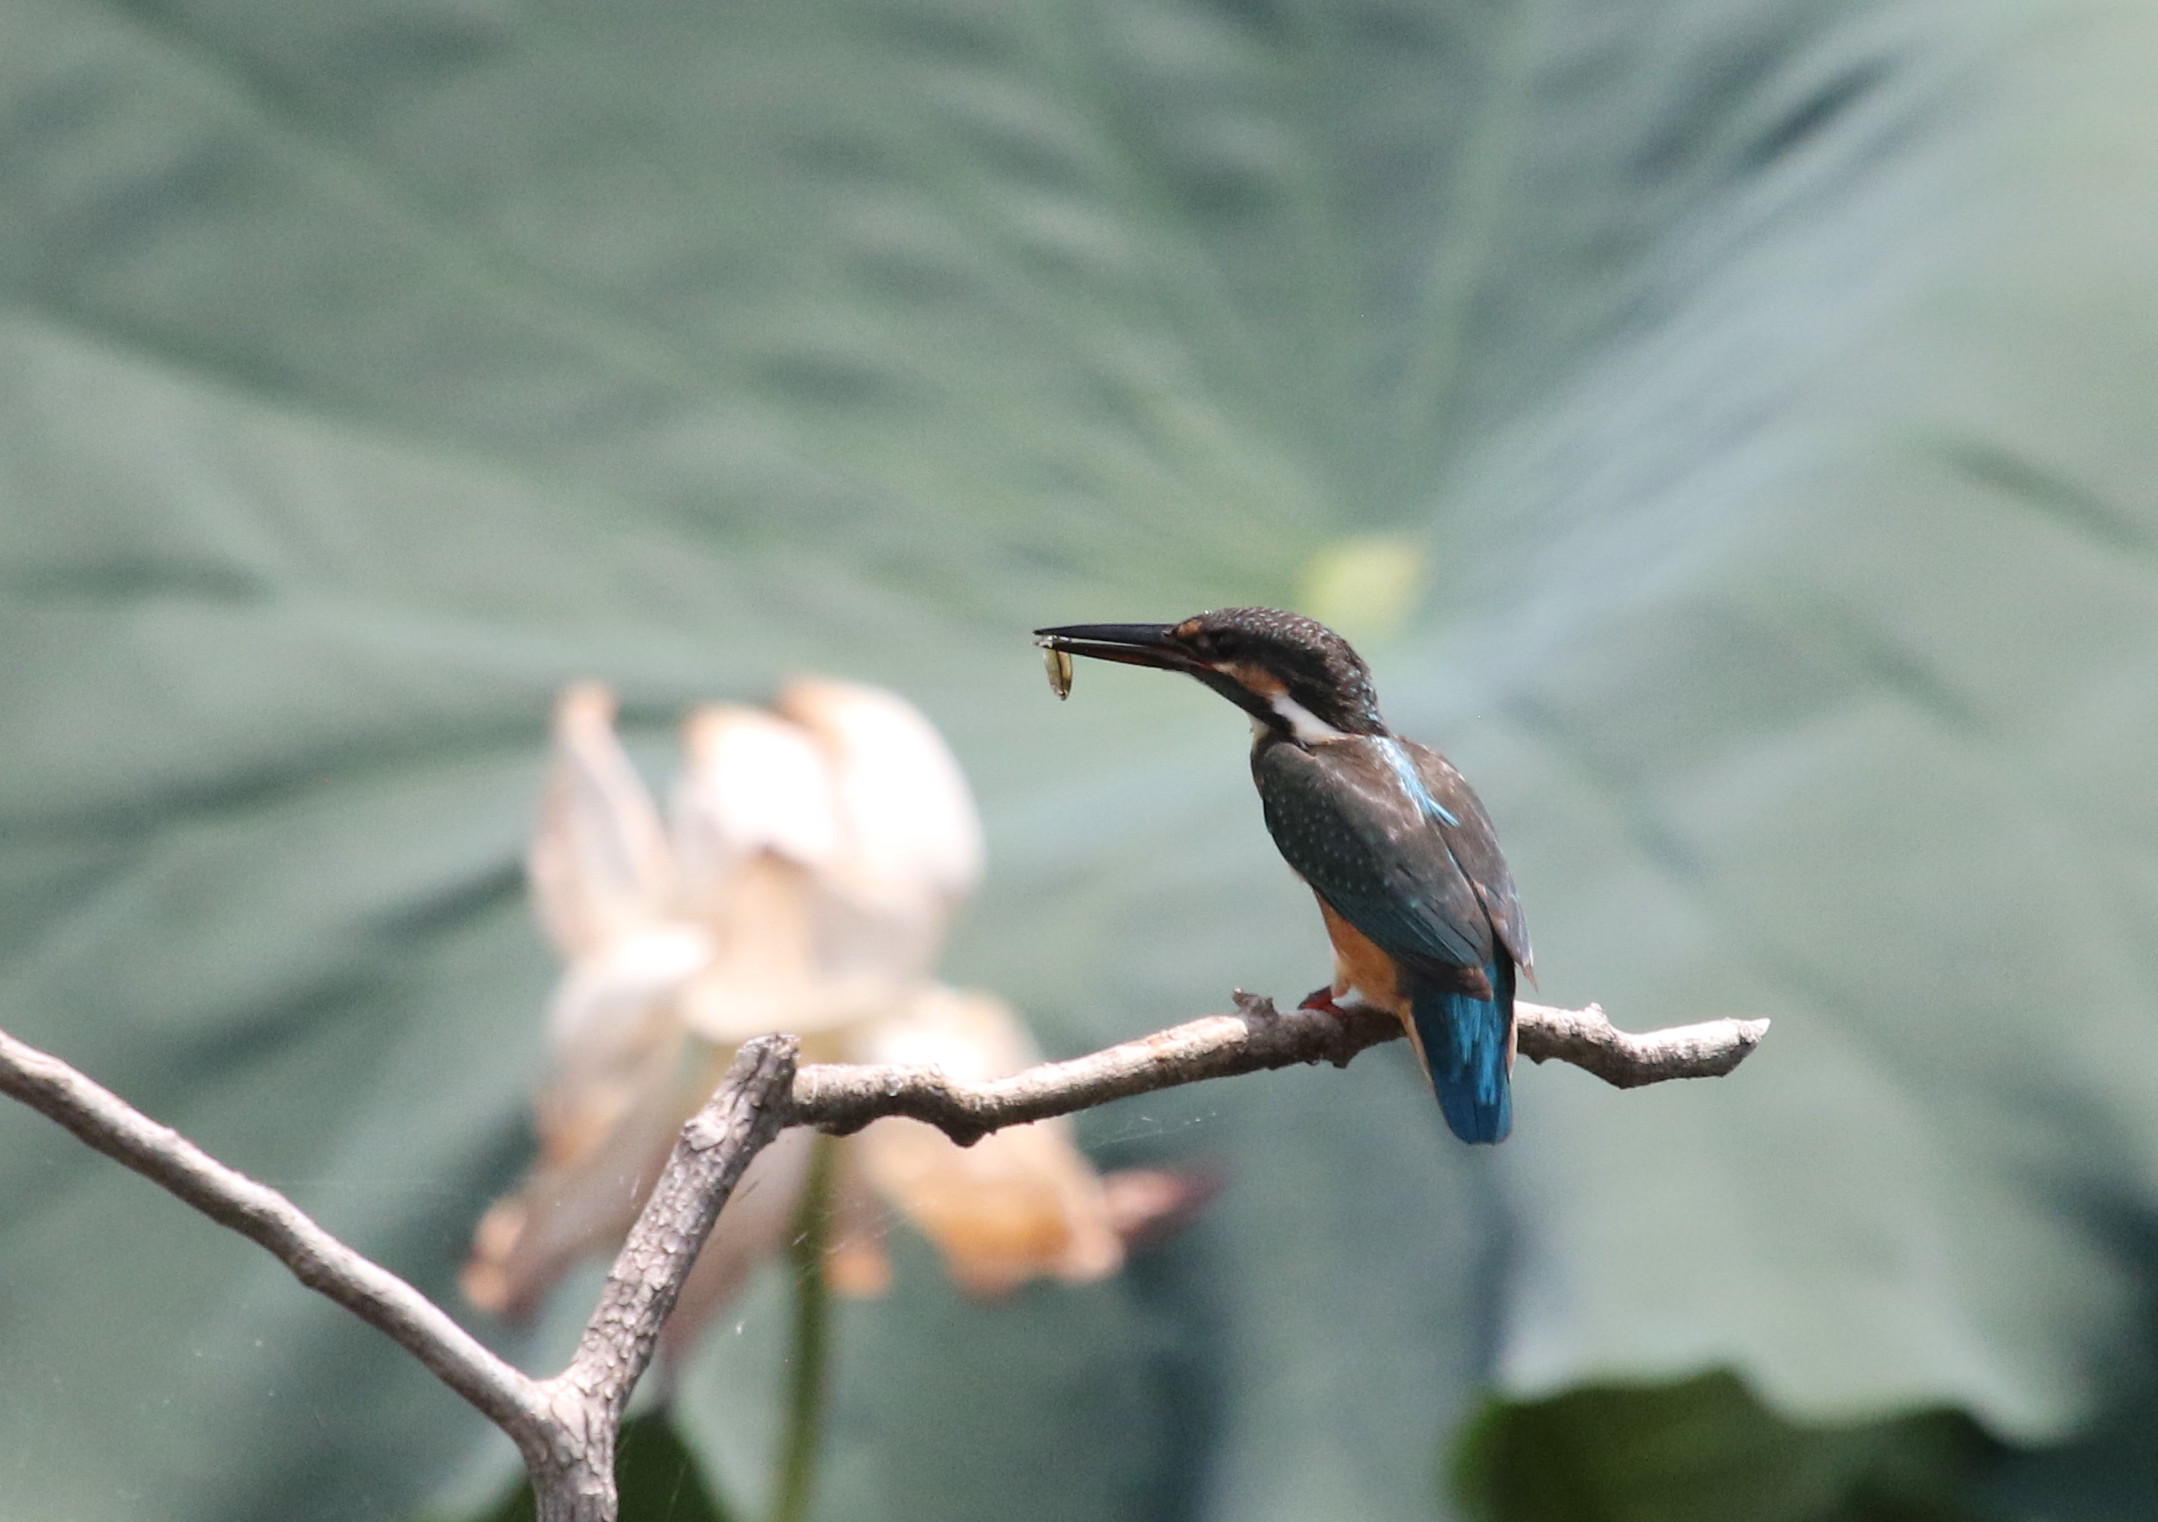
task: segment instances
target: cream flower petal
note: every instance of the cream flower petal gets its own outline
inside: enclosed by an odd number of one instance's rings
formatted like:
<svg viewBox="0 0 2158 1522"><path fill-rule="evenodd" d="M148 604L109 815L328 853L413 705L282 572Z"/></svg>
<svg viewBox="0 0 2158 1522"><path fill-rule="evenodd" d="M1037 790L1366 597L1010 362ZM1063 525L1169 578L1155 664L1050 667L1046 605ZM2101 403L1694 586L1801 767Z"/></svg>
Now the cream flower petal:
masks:
<svg viewBox="0 0 2158 1522"><path fill-rule="evenodd" d="M588 1148L572 1161L539 1163L516 1193L494 1204L480 1221L460 1284L467 1299L483 1310L513 1318L528 1314L562 1274L588 1254L611 1250L624 1238L668 1153L679 1121L670 1108L648 1105L631 1109L610 1129L590 1136Z"/></svg>
<svg viewBox="0 0 2158 1522"><path fill-rule="evenodd" d="M821 963L828 977L862 991L881 983L903 997L932 976L956 907L978 882L983 861L980 827L965 779L940 737L916 709L888 693L838 682L801 679L789 683L777 699L777 709L815 739L829 760L845 848L817 875L822 894L816 924Z"/></svg>
<svg viewBox="0 0 2158 1522"><path fill-rule="evenodd" d="M681 1013L690 1028L712 1042L735 1043L776 1030L806 1035L857 1019L879 1007L876 1000L845 999L820 967L816 946L817 888L806 868L767 853L740 866L707 908L715 950L711 962L686 993Z"/></svg>
<svg viewBox="0 0 2158 1522"><path fill-rule="evenodd" d="M553 759L545 785L539 826L527 857L527 872L541 924L565 959L587 952L663 913L674 891L672 862L657 808L614 733L615 700L606 687L588 682L566 688L557 701L553 723Z"/></svg>
<svg viewBox="0 0 2158 1522"><path fill-rule="evenodd" d="M757 709L711 708L692 716L684 733L691 764L674 796L674 837L687 889L684 908L713 929L719 953L685 1004L685 1018L708 1040L738 1041L775 1028L809 1034L883 1016L927 976L942 945L954 892L979 869L979 828L955 764L922 717L896 698L843 684L795 682L782 700L815 728Z"/></svg>
<svg viewBox="0 0 2158 1522"><path fill-rule="evenodd" d="M984 853L978 816L965 777L945 742L919 710L889 692L853 684L804 677L787 683L774 704L776 711L815 737L830 757L847 838L842 887L873 898L932 896L949 908L980 883Z"/></svg>
<svg viewBox="0 0 2158 1522"><path fill-rule="evenodd" d="M563 1272L589 1253L612 1251L627 1233L672 1148L681 1125L724 1075L727 1053L688 1038L674 1022L654 1022L650 1041L636 1049L637 1062L616 1068L616 1082L559 1081L540 1098L541 1157L518 1191L489 1209L475 1233L472 1253L460 1281L467 1298L482 1309L513 1316L529 1311Z"/></svg>
<svg viewBox="0 0 2158 1522"><path fill-rule="evenodd" d="M1038 1274L1085 1282L1115 1272L1124 1257L1099 1178L1078 1151L1068 1122L1052 1120L1006 1129L961 1149L933 1127L911 1120L887 1117L865 1129L858 1143L866 1176L938 1247L955 1282L974 1294L1004 1294ZM856 1049L859 1060L939 1066L954 1077L977 1079L1008 1075L1034 1061L1034 1049L1008 1008L991 996L933 987L917 997L905 1014L864 1033Z"/></svg>
<svg viewBox="0 0 2158 1522"><path fill-rule="evenodd" d="M711 1046L689 1038L678 1010L684 988L712 957L711 937L701 927L661 922L625 935L572 963L556 989L551 1014L552 1074L534 1103L540 1158L518 1193L492 1207L478 1229L463 1281L467 1297L484 1309L515 1315L529 1308L563 1271L588 1252L611 1248L625 1233L673 1143L676 1130L722 1072Z"/></svg>
<svg viewBox="0 0 2158 1522"><path fill-rule="evenodd" d="M672 838L682 877L684 911L707 922L724 912L734 877L746 864L769 853L804 869L826 868L842 850L842 826L829 759L815 739L793 724L760 709L718 704L695 710L683 725L687 765L671 798Z"/></svg>
<svg viewBox="0 0 2158 1522"><path fill-rule="evenodd" d="M680 1005L686 989L711 963L715 950L711 934L700 926L662 921L622 936L569 964L551 999L549 1024L552 1071L547 1088L536 1099L543 1157L566 1162L590 1149L580 1138L606 1132L656 1085L669 1083L684 1033Z"/></svg>
<svg viewBox="0 0 2158 1522"><path fill-rule="evenodd" d="M689 764L672 797L672 825L685 885L684 907L712 930L715 959L686 997L682 1014L692 1029L709 1041L735 1043L778 1029L806 1035L873 1013L889 990L874 990L868 1000L834 987L820 943L826 876L845 848L829 757L806 731L763 710L711 706L693 714L683 729Z"/></svg>

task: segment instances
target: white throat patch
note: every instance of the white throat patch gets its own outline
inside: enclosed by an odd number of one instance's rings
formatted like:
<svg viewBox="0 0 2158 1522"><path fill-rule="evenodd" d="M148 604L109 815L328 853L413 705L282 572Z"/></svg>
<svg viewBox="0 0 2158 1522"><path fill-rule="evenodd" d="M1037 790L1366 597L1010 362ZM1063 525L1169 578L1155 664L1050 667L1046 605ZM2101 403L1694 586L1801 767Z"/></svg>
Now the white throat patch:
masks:
<svg viewBox="0 0 2158 1522"><path fill-rule="evenodd" d="M1327 724L1285 693L1276 693L1270 699L1270 705L1274 711L1288 726L1295 739L1306 744L1322 741L1348 738L1347 733Z"/></svg>

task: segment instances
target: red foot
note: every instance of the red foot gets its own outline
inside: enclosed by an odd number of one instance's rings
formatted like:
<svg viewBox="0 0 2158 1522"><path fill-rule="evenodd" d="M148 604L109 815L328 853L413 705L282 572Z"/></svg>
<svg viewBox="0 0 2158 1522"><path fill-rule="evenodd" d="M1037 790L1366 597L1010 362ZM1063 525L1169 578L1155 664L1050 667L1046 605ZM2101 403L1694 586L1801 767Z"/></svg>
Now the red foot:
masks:
<svg viewBox="0 0 2158 1522"><path fill-rule="evenodd" d="M1299 1004L1300 1009L1320 1010L1339 1016L1344 1013L1340 1006L1336 1003L1330 986L1323 986L1309 993Z"/></svg>

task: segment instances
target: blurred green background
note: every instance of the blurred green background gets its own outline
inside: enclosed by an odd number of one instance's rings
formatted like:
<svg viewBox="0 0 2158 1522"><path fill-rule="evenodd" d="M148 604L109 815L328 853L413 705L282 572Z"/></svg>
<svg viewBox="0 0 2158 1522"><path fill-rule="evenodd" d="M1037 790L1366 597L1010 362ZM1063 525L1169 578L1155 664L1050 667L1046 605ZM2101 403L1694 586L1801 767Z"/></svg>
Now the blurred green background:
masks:
<svg viewBox="0 0 2158 1522"><path fill-rule="evenodd" d="M892 1297L841 1314L822 1521L1761 1520L2158 1515L2158 1020L2158 11L2099 0L615 0L6 0L0 19L0 1025L58 1052L447 1301L472 1221L522 1167L550 968L518 877L556 685L601 676L659 776L679 709L810 670L893 685L943 725L981 794L993 870L947 970L1014 998L1061 1054L1222 1007L1232 985L1294 996L1324 975L1320 927L1259 827L1238 715L1186 682L1091 668L1062 708L1046 694L1027 628L1293 600L1362 637L1395 727L1452 753L1499 819L1554 1003L1599 999L1626 1025L1769 1014L1771 1041L1732 1079L1621 1095L1569 1070L1521 1074L1516 1139L1493 1155L1453 1145L1404 1054L1187 1090L1087 1117L1100 1163L1218 1162L1231 1183L1202 1221L1110 1283L969 1304L904 1240ZM511 1450L402 1353L221 1232L26 1113L0 1113L0 1516L50 1522L457 1517L496 1504ZM778 1283L760 1284L682 1377L672 1411L686 1453L738 1502L763 1486L787 1319ZM551 1367L589 1302L587 1278L531 1333L485 1332L530 1368Z"/></svg>

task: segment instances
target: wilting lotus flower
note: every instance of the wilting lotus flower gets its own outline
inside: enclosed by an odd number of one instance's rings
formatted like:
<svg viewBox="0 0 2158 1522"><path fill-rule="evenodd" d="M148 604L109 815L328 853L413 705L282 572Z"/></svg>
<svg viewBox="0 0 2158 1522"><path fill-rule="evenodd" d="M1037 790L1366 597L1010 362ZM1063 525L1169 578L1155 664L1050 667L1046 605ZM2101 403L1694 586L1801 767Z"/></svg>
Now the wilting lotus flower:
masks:
<svg viewBox="0 0 2158 1522"><path fill-rule="evenodd" d="M565 690L555 712L555 757L527 866L540 920L566 963L551 1006L552 1075L535 1108L541 1155L523 1185L482 1218L461 1284L472 1303L499 1314L525 1313L576 1260L618 1246L667 1156L679 1126L709 1094L743 1040L776 1030L800 1034L808 1060L925 1063L966 1079L1006 1075L1038 1060L1024 1029L996 997L939 986L932 973L954 911L981 876L981 835L964 777L939 737L919 712L889 693L831 681L790 682L770 710L721 706L694 713L684 727L688 763L665 821L615 737L611 694L591 684ZM1195 1186L1157 1172L1096 1176L1060 1120L1007 1129L963 1150L923 1123L888 1117L843 1144L836 1177L834 1246L826 1276L842 1292L875 1294L888 1280L874 1190L935 1243L955 1281L974 1293L1003 1293L1038 1275L1090 1281L1120 1267L1124 1238L1190 1206ZM687 1283L667 1335L674 1350L786 1240L807 1178L813 1135L793 1128L753 1161Z"/></svg>

